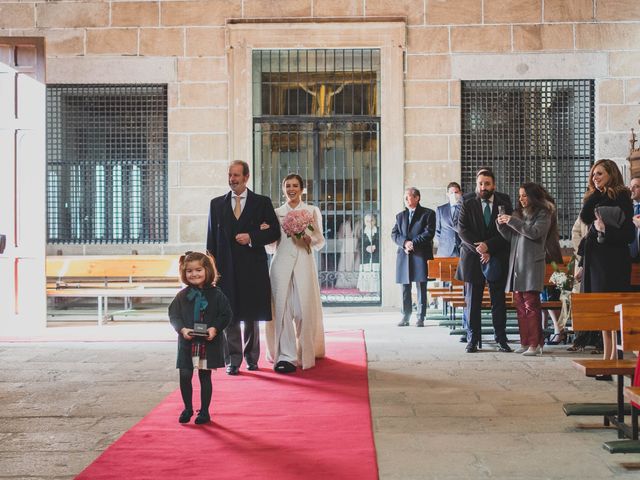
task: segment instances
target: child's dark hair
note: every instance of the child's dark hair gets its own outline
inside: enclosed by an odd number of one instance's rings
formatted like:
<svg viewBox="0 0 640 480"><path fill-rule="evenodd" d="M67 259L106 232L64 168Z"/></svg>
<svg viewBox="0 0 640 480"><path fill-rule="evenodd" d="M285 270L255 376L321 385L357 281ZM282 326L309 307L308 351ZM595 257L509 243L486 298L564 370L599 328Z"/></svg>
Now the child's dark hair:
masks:
<svg viewBox="0 0 640 480"><path fill-rule="evenodd" d="M179 276L183 284L189 285L186 276L186 269L189 262L197 261L202 265L206 272L205 285L211 285L215 283L220 276L217 269L214 257L210 253L206 253L188 251L181 255L179 261Z"/></svg>

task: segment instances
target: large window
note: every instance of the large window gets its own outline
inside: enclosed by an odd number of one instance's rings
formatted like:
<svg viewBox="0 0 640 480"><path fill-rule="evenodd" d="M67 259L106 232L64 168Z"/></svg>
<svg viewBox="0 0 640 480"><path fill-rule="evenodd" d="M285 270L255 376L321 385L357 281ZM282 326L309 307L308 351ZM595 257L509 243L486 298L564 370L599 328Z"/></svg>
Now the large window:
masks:
<svg viewBox="0 0 640 480"><path fill-rule="evenodd" d="M47 193L48 239L49 243L158 243L167 241L167 90L165 85L49 85L47 89Z"/></svg>
<svg viewBox="0 0 640 480"><path fill-rule="evenodd" d="M594 82L590 80L535 80L529 81L462 81L462 175L464 192L475 190L475 173L482 166L492 167L496 175L498 189L511 195L513 202L517 199L518 186L523 182L532 181L542 184L557 201L560 238L569 239L571 228L579 213L590 167L594 159Z"/></svg>

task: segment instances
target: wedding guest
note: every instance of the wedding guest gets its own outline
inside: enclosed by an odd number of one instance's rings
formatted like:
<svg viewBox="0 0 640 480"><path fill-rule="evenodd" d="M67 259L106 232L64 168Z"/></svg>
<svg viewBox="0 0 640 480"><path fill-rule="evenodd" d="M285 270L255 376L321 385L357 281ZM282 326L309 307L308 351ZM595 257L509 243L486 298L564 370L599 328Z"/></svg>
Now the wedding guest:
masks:
<svg viewBox="0 0 640 480"><path fill-rule="evenodd" d="M542 185L541 187L545 195L545 200L551 204L553 209L550 227L545 242L545 264L554 263L561 266L564 262L560 242L557 217L557 207L554 199ZM565 324L561 325L559 316L560 312L558 309L542 309L542 328L546 329L546 322L545 313L551 318L553 324L554 332L546 343L549 345L556 345L566 340ZM557 288L550 286L544 286L541 295L541 301L560 301L560 292Z"/></svg>
<svg viewBox="0 0 640 480"><path fill-rule="evenodd" d="M315 366L315 358L322 358L325 353L323 318L322 307L315 256L310 249L320 251L325 244L322 228L322 215L317 207L305 204L301 199L304 187L304 181L300 175L292 173L286 176L281 184L287 202L275 210L279 220L281 232L279 241L268 248L275 251L270 270L274 318L266 324L267 358L274 363L274 370L279 373L292 373L298 368L307 369ZM300 238L286 231L291 215L296 215L305 211L311 227L304 229Z"/></svg>
<svg viewBox="0 0 640 480"><path fill-rule="evenodd" d="M578 252L580 243L588 231L588 227L578 216L571 230L571 242L575 253L574 254L576 258L574 266L574 283L572 293L580 293L582 289L581 279L578 274L582 267L579 266L581 262L581 256ZM591 353L602 353L603 345L602 334L598 331L577 331L572 344L566 351L575 352L583 352L587 346L592 346L596 349Z"/></svg>
<svg viewBox="0 0 640 480"><path fill-rule="evenodd" d="M462 190L460 186L457 182L450 182L447 186L447 192L448 202L437 207L436 212L436 235L435 237L438 242L438 246L435 257L459 257L461 241L457 231L458 219L462 201ZM469 329L466 315L466 310L463 310L462 319L462 328L465 330ZM467 342L466 336L460 336L460 342L465 343Z"/></svg>
<svg viewBox="0 0 640 480"><path fill-rule="evenodd" d="M201 406L194 423L199 424L209 423L210 419L209 409L212 393L211 371L225 366L223 346L223 338L219 335L228 325L231 320L232 314L228 299L214 284L217 277L217 271L214 260L206 254L195 252L188 252L180 257L179 263L180 279L187 287L181 290L168 307L170 322L178 334L178 350L176 366L180 373L180 389L184 407L179 417L179 423L188 423L193 414L192 395L192 380L194 367L199 372ZM206 336L194 336L194 325L200 323L206 327Z"/></svg>
<svg viewBox="0 0 640 480"><path fill-rule="evenodd" d="M448 202L437 207L436 212L436 232L435 237L438 242L436 257L459 257L460 253L460 246L461 242L457 230L458 216L460 211L462 196L462 190L460 186L457 182L450 182L447 186L447 192Z"/></svg>
<svg viewBox="0 0 640 480"><path fill-rule="evenodd" d="M499 234L495 221L500 210L504 209L505 214L510 215L513 211L510 198L507 194L497 192L494 172L486 167L478 171L476 178L476 193L464 197L458 221L458 231L462 241L460 261L456 273L456 279L465 281L465 308L469 325L467 337L466 353L477 353L481 334L481 310L485 286L488 282L491 303L491 312L495 338L500 352L512 352L506 333L506 313L505 294L506 276L509 254L509 243Z"/></svg>
<svg viewBox="0 0 640 480"><path fill-rule="evenodd" d="M635 263L640 262L640 176L634 176L630 182L629 187L631 194L631 198L633 201L633 206L634 212L633 221L635 229L635 234L634 238L630 244L630 252L632 260Z"/></svg>
<svg viewBox="0 0 640 480"><path fill-rule="evenodd" d="M544 340L541 319L541 310L540 293L543 289L545 270L545 244L554 212L553 204L545 199L545 193L540 185L530 182L519 186L519 204L513 215L499 214L497 218L498 230L503 237L510 241L510 251L506 290L512 292L517 313L521 342L521 347L515 351L527 356L541 356Z"/></svg>
<svg viewBox="0 0 640 480"><path fill-rule="evenodd" d="M374 214L369 213L364 216L364 224L359 238L359 242L361 250L360 256L361 260L357 286L358 290L362 292L379 292L380 288L379 274L380 270L379 256L379 235L376 218Z"/></svg>
<svg viewBox="0 0 640 480"><path fill-rule="evenodd" d="M600 159L592 166L588 181L588 188L584 198L580 218L589 228L579 247L579 252L582 257L582 271L578 273L582 278L584 292L619 292L630 291L631 262L629 245L634 239L635 228L633 222L633 206L629 190L625 185L620 171L614 161L607 159ZM603 331L604 359L616 359L615 337L611 332Z"/></svg>
<svg viewBox="0 0 640 480"><path fill-rule="evenodd" d="M395 224L390 235L397 246L396 265L396 283L402 284L402 319L397 326L408 326L412 310L411 284L416 282L417 292L417 327L424 327L427 305L426 289L428 277L428 271L427 260L433 259L433 250L432 241L435 234L435 212L420 205L420 191L414 187L410 187L405 190L404 200L406 208L396 215Z"/></svg>

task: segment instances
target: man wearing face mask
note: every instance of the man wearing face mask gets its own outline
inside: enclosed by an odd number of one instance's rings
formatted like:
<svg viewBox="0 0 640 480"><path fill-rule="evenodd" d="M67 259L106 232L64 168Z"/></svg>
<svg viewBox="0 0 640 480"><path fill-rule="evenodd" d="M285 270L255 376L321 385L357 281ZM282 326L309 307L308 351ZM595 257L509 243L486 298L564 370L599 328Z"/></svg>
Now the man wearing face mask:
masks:
<svg viewBox="0 0 640 480"><path fill-rule="evenodd" d="M439 242L435 257L459 257L461 241L457 231L458 218L462 202L462 190L460 185L456 182L450 182L447 186L447 192L448 202L437 207L436 214L436 238ZM466 330L468 325L465 311L463 312L462 319L462 327ZM460 336L460 342L467 343L466 337Z"/></svg>
<svg viewBox="0 0 640 480"><path fill-rule="evenodd" d="M456 182L450 182L447 186L447 192L448 202L437 207L436 214L436 238L439 243L435 257L460 257L460 238L457 232L457 228L458 218L461 206L462 192L460 185Z"/></svg>
<svg viewBox="0 0 640 480"><path fill-rule="evenodd" d="M458 231L461 241L460 260L456 274L457 279L465 282L465 311L468 321L466 353L477 353L481 335L481 311L484 289L487 282L491 301L491 310L495 339L499 346L498 351L505 352L513 351L507 343L506 324L505 289L510 245L497 231L496 219L499 212L510 215L513 210L511 201L508 195L495 191L495 175L489 168L484 168L477 172L475 195L468 195L464 197L458 220Z"/></svg>

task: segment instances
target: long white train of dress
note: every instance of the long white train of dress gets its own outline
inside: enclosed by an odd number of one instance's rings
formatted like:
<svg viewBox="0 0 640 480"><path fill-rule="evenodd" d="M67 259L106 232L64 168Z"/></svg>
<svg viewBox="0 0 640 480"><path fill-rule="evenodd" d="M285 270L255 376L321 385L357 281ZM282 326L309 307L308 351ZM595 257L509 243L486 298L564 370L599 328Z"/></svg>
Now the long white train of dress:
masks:
<svg viewBox="0 0 640 480"><path fill-rule="evenodd" d="M286 321L288 327L296 324L295 337L289 337L296 339L296 346L289 345L281 349L297 352L297 363L303 370L315 366L315 359L324 357L325 351L323 316L315 257L313 252L308 254L301 241L297 242L292 238L288 238L281 227L281 238L277 243L269 246L268 250L275 252L270 268L273 320L266 323L267 359L272 362L280 361L281 344L288 336L283 334ZM315 250L320 250L325 244L322 228L321 214L318 208L301 202L296 208L311 211L314 217L314 232L306 232L311 238L311 247ZM281 223L286 215L292 208L286 203L275 210ZM300 311L300 319L295 319L292 305L296 304ZM290 295L295 295L297 302L288 300Z"/></svg>

